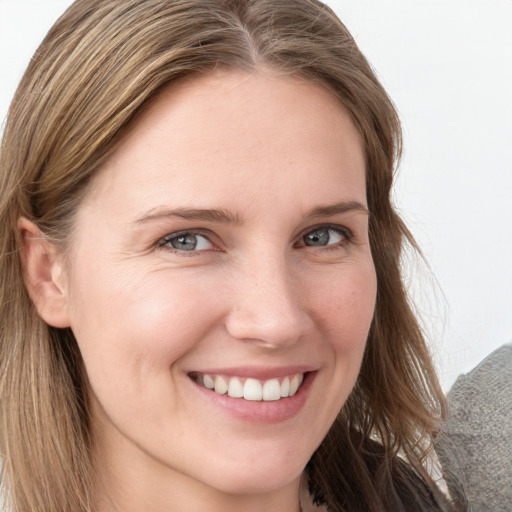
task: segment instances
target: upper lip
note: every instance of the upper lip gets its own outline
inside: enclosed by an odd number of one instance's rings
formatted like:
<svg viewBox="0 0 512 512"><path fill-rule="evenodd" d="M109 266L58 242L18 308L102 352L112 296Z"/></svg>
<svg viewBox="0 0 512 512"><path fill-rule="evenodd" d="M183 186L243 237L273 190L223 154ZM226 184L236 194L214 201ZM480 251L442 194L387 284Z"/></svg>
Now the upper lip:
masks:
<svg viewBox="0 0 512 512"><path fill-rule="evenodd" d="M283 378L292 375L305 373L314 371L317 369L309 365L291 365L287 366L273 367L264 366L246 366L223 368L219 367L203 369L199 369L189 372L190 373L214 375L222 375L228 377L232 377L253 378L261 380L267 380L275 378Z"/></svg>

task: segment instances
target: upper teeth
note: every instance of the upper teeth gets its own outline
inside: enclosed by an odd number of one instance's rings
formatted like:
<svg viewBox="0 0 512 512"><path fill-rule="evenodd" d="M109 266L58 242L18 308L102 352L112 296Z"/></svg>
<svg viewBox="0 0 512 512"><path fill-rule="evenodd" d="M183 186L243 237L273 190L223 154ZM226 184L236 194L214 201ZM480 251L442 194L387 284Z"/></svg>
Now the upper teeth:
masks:
<svg viewBox="0 0 512 512"><path fill-rule="evenodd" d="M213 390L217 393L223 395L227 393L230 397L254 401L274 401L286 397L292 396L296 393L304 378L304 374L297 374L285 377L282 380L275 378L263 381L253 378L227 377L220 375L213 375L205 374L200 376L196 376L196 380L207 388Z"/></svg>

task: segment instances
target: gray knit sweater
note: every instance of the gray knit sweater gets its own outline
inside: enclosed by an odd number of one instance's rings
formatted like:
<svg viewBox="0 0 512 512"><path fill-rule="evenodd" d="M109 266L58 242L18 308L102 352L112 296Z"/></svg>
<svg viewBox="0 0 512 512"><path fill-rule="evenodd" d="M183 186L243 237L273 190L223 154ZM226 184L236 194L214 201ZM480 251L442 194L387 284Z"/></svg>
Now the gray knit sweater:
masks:
<svg viewBox="0 0 512 512"><path fill-rule="evenodd" d="M442 465L448 470L456 469L462 477L471 512L512 512L512 345L505 345L495 351L473 370L469 373L458 378L448 395L450 415L444 429L445 434L437 448Z"/></svg>

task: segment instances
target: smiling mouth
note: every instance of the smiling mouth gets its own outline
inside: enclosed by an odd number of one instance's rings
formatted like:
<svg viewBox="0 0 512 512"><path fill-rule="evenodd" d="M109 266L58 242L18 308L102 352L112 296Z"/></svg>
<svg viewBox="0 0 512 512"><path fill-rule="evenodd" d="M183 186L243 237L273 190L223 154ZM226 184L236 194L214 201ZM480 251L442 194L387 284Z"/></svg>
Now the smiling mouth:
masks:
<svg viewBox="0 0 512 512"><path fill-rule="evenodd" d="M192 380L201 386L210 390L220 395L226 395L232 398L243 399L249 401L276 401L294 396L301 387L306 374L302 373L290 375L283 378L274 378L266 380L261 380L253 378L235 377L237 376L230 377L222 375L208 374L201 374L196 372L192 372L188 375Z"/></svg>

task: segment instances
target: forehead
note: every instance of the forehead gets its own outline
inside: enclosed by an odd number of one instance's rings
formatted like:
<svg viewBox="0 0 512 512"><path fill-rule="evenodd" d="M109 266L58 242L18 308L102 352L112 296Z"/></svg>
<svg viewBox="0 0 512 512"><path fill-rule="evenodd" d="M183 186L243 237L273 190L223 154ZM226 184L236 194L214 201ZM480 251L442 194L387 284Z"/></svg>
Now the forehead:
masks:
<svg viewBox="0 0 512 512"><path fill-rule="evenodd" d="M311 192L324 194L326 202L354 198L341 196L357 196L358 201L365 202L364 159L360 135L349 114L334 95L323 87L300 78L227 71L193 78L163 90L139 116L114 152L99 172L92 189L92 194L131 188L128 195L141 196L150 194L152 201L165 203L178 187L182 192L182 200L193 204L199 194L210 194L213 202L217 191L221 202L243 190L254 191L267 185L271 180L276 196L294 188L307 187ZM339 187L333 188L333 178L339 179ZM297 201L301 198L289 196Z"/></svg>

